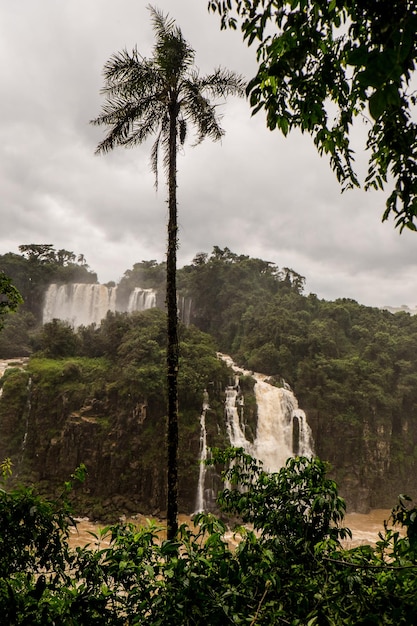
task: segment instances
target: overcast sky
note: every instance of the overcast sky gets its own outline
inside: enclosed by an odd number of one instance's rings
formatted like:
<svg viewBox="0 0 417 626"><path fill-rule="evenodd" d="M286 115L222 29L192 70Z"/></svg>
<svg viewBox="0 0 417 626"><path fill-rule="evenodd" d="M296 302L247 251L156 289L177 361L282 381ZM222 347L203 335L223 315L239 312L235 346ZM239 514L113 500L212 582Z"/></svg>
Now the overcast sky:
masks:
<svg viewBox="0 0 417 626"><path fill-rule="evenodd" d="M1 208L0 253L17 252L19 244L46 243L84 255L101 282L119 281L125 271L141 260L165 260L167 208L163 183L156 194L149 166L150 144L131 150L119 148L107 156L94 156L94 149L103 136L104 128L88 125L101 111L102 66L113 53L136 46L144 57L152 53L153 34L146 0L21 0L0 3L1 99L0 134L0 174ZM417 306L417 234L395 230L392 222L381 223L386 194L360 191L342 193L326 159L317 156L310 137L294 134L287 138L267 130L262 112L252 118L247 101L230 98L221 108L226 135L220 144L207 141L195 148L188 144L179 157L178 195L180 232L179 265L189 264L198 252L211 252L214 245L276 263L280 267L289 267L306 277L306 290L330 301L345 296L367 305ZM218 17L207 12L207 0L160 0L152 4L175 18L188 42L196 49L196 63L202 75L221 65L252 78L256 69L255 51L246 47L239 32L220 32ZM364 152L357 153L358 169L366 163Z"/></svg>

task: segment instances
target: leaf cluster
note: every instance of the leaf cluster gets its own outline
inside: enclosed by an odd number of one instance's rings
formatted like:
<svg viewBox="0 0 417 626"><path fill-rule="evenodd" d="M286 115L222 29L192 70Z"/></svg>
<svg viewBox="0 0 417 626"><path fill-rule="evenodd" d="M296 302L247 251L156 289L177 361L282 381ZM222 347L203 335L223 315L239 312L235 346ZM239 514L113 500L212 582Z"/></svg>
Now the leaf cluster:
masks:
<svg viewBox="0 0 417 626"><path fill-rule="evenodd" d="M417 16L415 2L411 0L356 2L352 0L235 0L209 0L209 9L220 14L222 27L237 28L238 24L248 45L256 45L259 67L256 75L249 83L247 90L253 113L264 109L268 126L271 130L278 128L285 135L295 127L312 135L319 154L328 154L331 166L344 189L360 185L354 166L354 151L350 145L354 120L359 115L364 116L368 129L366 148L370 152L365 188L383 189L388 180L393 188L387 200L383 220L393 215L396 227L416 230L417 200L417 126L414 118L416 99L411 83L417 56Z"/></svg>
<svg viewBox="0 0 417 626"><path fill-rule="evenodd" d="M23 299L20 293L13 283L10 277L6 276L4 272L0 270L0 331L3 326L2 320L3 316L11 312L14 312L23 301Z"/></svg>
<svg viewBox="0 0 417 626"><path fill-rule="evenodd" d="M324 465L317 459L295 459L276 475L267 476L254 461L237 449L216 454L216 462L226 464L225 478L231 479L245 501L243 506L230 488L219 495L225 511L251 518L256 529L241 525L235 528L233 542L225 522L210 514L196 514L192 527L182 524L173 540L163 540L162 528L150 522L140 529L131 523L122 523L104 528L92 537L90 545L73 550L68 547L68 509L41 500L33 492L15 491L5 496L0 492L0 526L3 543L0 577L0 611L9 624L46 626L58 623L79 626L90 624L104 626L130 625L175 626L240 624L249 626L277 624L303 625L384 624L414 624L417 615L415 554L408 541L396 531L386 529L375 547L343 548L341 542L344 507L334 484L326 478ZM16 533L4 532L13 526ZM20 522L24 511L24 529Z"/></svg>

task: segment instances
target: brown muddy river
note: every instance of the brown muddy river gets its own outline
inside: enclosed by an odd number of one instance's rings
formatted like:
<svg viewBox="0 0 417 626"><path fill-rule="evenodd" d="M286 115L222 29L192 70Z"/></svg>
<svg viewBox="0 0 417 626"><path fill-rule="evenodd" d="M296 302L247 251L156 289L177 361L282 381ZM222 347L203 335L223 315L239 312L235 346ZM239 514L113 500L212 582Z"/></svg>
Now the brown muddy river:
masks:
<svg viewBox="0 0 417 626"><path fill-rule="evenodd" d="M378 533L384 531L383 522L389 518L390 513L390 509L376 509L367 514L353 513L349 513L345 516L344 525L352 530L352 540L345 542L346 547L353 547L365 544L375 544L378 540ZM92 522L86 519L82 519L78 521L76 529L71 529L70 544L73 547L85 545L89 543L93 547L109 545L107 540L98 540L94 537L105 525L100 523ZM146 516L139 515L129 520L138 525L146 525ZM180 525L185 522L192 525L191 520L189 516L181 515L179 521ZM164 525L160 520L153 520L159 525Z"/></svg>

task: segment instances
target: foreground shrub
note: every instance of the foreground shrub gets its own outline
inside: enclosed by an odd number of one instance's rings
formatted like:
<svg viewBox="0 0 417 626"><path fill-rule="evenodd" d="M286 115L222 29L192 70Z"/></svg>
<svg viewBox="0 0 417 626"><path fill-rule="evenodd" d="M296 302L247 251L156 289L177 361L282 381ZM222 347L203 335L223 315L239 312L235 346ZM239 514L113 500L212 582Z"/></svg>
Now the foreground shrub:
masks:
<svg viewBox="0 0 417 626"><path fill-rule="evenodd" d="M11 625L128 626L254 625L288 624L292 625L395 624L417 624L416 510L404 495L392 514L392 521L407 528L405 536L386 526L375 547L367 546L346 550L340 542L351 533L342 526L345 507L334 482L326 477L326 465L317 459L294 458L275 474L268 474L250 457L240 450L213 453L213 463L220 463L226 468L223 475L227 486L219 496L222 520L211 514L195 515L193 527L181 526L174 541L162 540L162 528L149 523L141 529L132 524L119 524L107 527L94 536L90 545L73 550L68 547L69 526L73 523L68 497L72 482L66 484L62 497L53 502L42 500L32 489L0 490L0 622Z"/></svg>

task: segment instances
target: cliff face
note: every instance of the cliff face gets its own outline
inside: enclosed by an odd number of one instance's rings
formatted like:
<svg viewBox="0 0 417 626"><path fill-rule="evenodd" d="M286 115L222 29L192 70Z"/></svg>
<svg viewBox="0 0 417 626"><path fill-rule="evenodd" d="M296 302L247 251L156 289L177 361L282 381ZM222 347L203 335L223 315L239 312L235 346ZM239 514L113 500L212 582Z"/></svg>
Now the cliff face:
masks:
<svg viewBox="0 0 417 626"><path fill-rule="evenodd" d="M367 512L372 508L391 508L396 504L399 494L406 493L416 500L417 496L417 451L415 443L417 439L417 422L413 417L414 407L404 408L404 418L398 419L398 409L372 411L359 417L353 410L350 421L317 409L317 405L309 406L307 396L304 404L314 436L316 454L322 459L330 462L332 475L338 484L340 493L346 500L350 511Z"/></svg>
<svg viewBox="0 0 417 626"><path fill-rule="evenodd" d="M100 359L32 359L26 369L14 368L7 370L0 399L0 459L11 457L15 482L38 483L45 494L52 495L58 491L80 463L86 464L88 472L86 482L75 489L76 512L94 519L115 520L119 515L138 512L163 516L166 504L165 403L163 389L156 388L147 398L132 387L124 388L121 372L117 372L113 362ZM331 463L331 472L350 510L365 512L371 508L391 508L401 492L416 498L417 442L417 424L413 417L413 406L405 401L399 420L397 407L352 406L349 415L333 408L332 413L317 407L318 401L307 393L299 393L299 405L306 411L313 433L316 455ZM200 444L200 418L204 389L208 387L210 408L206 415L207 445L221 447L229 445L224 410L224 389L231 381L226 370L220 369L204 379L201 370L193 385L185 370L180 400L179 503L181 512L192 513L196 508ZM246 437L253 441L257 427L257 409L253 392L253 378L241 377L240 386L245 398L244 411ZM219 480L213 475L213 490L219 487Z"/></svg>
<svg viewBox="0 0 417 626"><path fill-rule="evenodd" d="M110 364L97 368L93 360L49 361L31 362L26 370L16 369L8 371L0 400L0 458L11 457L14 468L13 476L16 482L34 482L40 484L41 490L49 495L60 488L79 464L85 463L88 473L85 483L76 488L75 497L78 511L93 518L114 519L118 514L141 512L149 514L163 514L166 500L165 419L165 404L162 391L147 398L121 394L116 383L105 380L111 369ZM200 432L197 391L181 401L179 465L180 495L180 511L189 513L194 511L197 487ZM222 397L223 382L219 379L215 384L219 391L211 390L210 428L216 431L224 427Z"/></svg>

